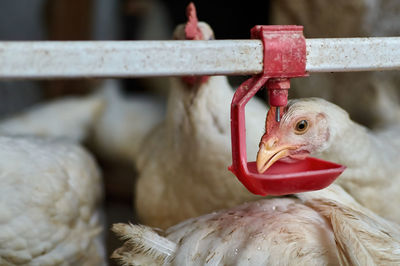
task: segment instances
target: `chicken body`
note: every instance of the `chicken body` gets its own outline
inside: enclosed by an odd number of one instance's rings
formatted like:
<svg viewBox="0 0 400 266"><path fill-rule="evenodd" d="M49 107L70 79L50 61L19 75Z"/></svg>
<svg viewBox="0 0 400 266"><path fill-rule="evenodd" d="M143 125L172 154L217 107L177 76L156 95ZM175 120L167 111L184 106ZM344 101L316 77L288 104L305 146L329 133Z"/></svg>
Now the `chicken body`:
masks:
<svg viewBox="0 0 400 266"><path fill-rule="evenodd" d="M230 120L230 103L233 96L233 91L225 76L210 77L207 82L190 87L186 85L179 79L173 79L167 107L167 114L165 120L153 130L143 144L137 162L139 177L136 188L136 206L141 222L153 226L165 228L190 217L195 217L214 210L233 206L257 197L246 190L233 174L226 170L231 163ZM246 110L247 144L249 157L255 156L258 145L255 141L261 136L263 128L260 122L263 118L267 109L265 105L254 98L247 106Z"/></svg>
<svg viewBox="0 0 400 266"><path fill-rule="evenodd" d="M100 175L92 157L80 147L67 142L44 140L28 137L8 137L0 136L0 265L101 265L105 263L103 246L100 234L101 230L100 219L100 202L102 195L102 188Z"/></svg>
<svg viewBox="0 0 400 266"><path fill-rule="evenodd" d="M359 204L338 186L334 185L324 190L296 195L299 198L284 198L266 199L244 204L234 208L213 213L188 220L170 228L165 233L165 238L159 235L146 226L117 224L112 228L122 239L127 240L125 245L114 252L113 257L119 259L123 265L311 265L397 265L400 261L400 241L399 226L381 218Z"/></svg>

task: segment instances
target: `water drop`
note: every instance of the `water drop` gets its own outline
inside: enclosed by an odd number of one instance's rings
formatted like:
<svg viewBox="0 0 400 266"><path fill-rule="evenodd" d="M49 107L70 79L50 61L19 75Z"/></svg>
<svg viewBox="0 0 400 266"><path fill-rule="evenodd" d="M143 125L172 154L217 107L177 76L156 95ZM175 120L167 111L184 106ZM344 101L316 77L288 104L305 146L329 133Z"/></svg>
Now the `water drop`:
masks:
<svg viewBox="0 0 400 266"><path fill-rule="evenodd" d="M237 255L239 251L239 249L237 248L235 248L234 254Z"/></svg>

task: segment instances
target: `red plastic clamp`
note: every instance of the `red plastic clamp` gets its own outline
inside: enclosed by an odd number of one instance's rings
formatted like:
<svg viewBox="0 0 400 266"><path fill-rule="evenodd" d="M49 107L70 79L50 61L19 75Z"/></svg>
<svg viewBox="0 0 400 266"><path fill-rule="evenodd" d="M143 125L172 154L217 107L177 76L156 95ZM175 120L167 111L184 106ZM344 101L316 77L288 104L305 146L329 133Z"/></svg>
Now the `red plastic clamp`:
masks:
<svg viewBox="0 0 400 266"><path fill-rule="evenodd" d="M307 76L306 71L306 44L303 32L303 26L288 25L286 26L256 26L251 29L251 37L254 39L262 39L264 49L263 66L263 71L262 75L274 79L269 81L267 85L268 89L269 102L270 106L278 107L282 107L287 104L288 94L288 90L290 87L290 83L289 78L300 77Z"/></svg>

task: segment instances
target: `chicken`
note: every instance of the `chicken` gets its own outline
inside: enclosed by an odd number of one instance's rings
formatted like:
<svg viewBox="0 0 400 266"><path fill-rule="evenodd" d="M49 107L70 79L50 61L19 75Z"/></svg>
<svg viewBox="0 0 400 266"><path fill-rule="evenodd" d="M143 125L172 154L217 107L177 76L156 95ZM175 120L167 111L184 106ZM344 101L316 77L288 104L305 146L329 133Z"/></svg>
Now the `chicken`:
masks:
<svg viewBox="0 0 400 266"><path fill-rule="evenodd" d="M164 238L148 227L140 225L114 224L113 231L127 242L113 253L112 257L119 260L124 265L340 265L398 265L400 261L400 229L398 225L385 220L360 205L337 185L333 185L322 191L298 194L296 198L282 198L266 199L244 204L234 208L213 213L188 220L166 230Z"/></svg>
<svg viewBox="0 0 400 266"><path fill-rule="evenodd" d="M19 114L0 121L0 134L9 135L31 135L45 137L70 139L76 142L84 142L88 141L93 149L104 157L116 160L124 160L135 161L136 154L143 138L151 129L163 119L165 112L165 101L155 96L140 94L128 99L122 95L121 88L118 80L104 80L98 88L98 92L84 97L73 97L42 103Z"/></svg>
<svg viewBox="0 0 400 266"><path fill-rule="evenodd" d="M310 154L317 157L348 166L336 183L340 185L361 204L388 219L400 223L400 212L397 207L400 203L400 167L398 163L400 156L400 140L399 136L400 124L396 124L378 131L372 131L352 121L344 110L336 105L319 98L311 98L307 99L291 100L286 107L280 123L274 121L275 109L270 109L267 118L265 135L261 139L257 160L257 167L259 172L264 172L271 164L280 159L288 161L298 159L303 159ZM394 113L399 111L393 110Z"/></svg>
<svg viewBox="0 0 400 266"><path fill-rule="evenodd" d="M100 87L98 97L105 102L105 107L100 117L95 121L91 138L92 143L97 152L106 158L110 158L132 162L136 161L138 150L143 139L157 124L161 122L165 114L165 100L158 97L145 94L135 95L130 98L125 97L121 94L119 81L115 80L106 80Z"/></svg>
<svg viewBox="0 0 400 266"><path fill-rule="evenodd" d="M222 76L213 77L198 77L172 78L165 120L156 127L143 142L137 160L137 167L139 175L136 187L136 195L135 204L141 222L148 225L165 228L190 217L195 217L217 209L231 207L243 202L258 198L245 189L233 174L226 170L231 163L230 120L230 105L233 95L233 91L226 77ZM262 125L267 107L257 99L253 99L247 106L246 110L247 144L249 157L256 154L258 145L255 141L261 137L263 129ZM201 22L197 23L197 19L193 13L194 7L189 6L189 23L185 26L179 25L174 34L177 40L190 33L190 39L213 39L212 29L205 23Z"/></svg>
<svg viewBox="0 0 400 266"><path fill-rule="evenodd" d="M0 136L0 265L101 265L105 264L100 221L100 203L102 195L102 188L100 174L92 157L84 150L78 146L66 141L47 140L30 137L16 137Z"/></svg>
<svg viewBox="0 0 400 266"><path fill-rule="evenodd" d="M96 120L101 114L104 104L103 100L99 98L90 96L79 98L66 98L35 106L18 115L0 121L0 134L7 135L32 135L44 137L60 138L64 138L78 142L82 141L88 136L93 125Z"/></svg>
<svg viewBox="0 0 400 266"><path fill-rule="evenodd" d="M310 0L300 0L296 1L286 0L272 0L271 5L271 23L280 25L291 24L304 26L304 33L307 38L335 38L358 37L377 37L400 36L400 24L398 18L400 7L399 1L393 0L356 0L352 1L338 0L334 6L328 1ZM292 98L314 97L321 97L338 105L347 111L353 120L371 128L375 128L396 122L387 110L399 105L400 96L398 88L400 84L400 78L397 72L385 71L383 72L321 73L313 73L309 78L293 79L290 93Z"/></svg>

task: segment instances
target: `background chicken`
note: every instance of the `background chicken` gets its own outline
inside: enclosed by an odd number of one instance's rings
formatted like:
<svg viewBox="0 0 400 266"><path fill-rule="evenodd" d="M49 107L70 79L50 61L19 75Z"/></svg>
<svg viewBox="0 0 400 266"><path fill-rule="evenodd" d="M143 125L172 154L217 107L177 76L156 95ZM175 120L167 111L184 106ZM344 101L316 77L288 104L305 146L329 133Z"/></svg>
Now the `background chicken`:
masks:
<svg viewBox="0 0 400 266"><path fill-rule="evenodd" d="M135 161L139 147L143 139L153 127L163 119L165 112L165 100L150 94L137 94L129 97L123 94L119 80L104 80L99 85L96 92L84 97L68 97L35 105L29 109L0 121L0 133L7 135L27 135L56 138L62 138L80 142L87 142L99 155L116 160L124 160Z"/></svg>
<svg viewBox="0 0 400 266"><path fill-rule="evenodd" d="M124 95L121 89L120 81L116 80L106 80L99 88L98 97L104 101L104 110L94 124L93 129L93 134L91 139L92 145L97 152L105 157L132 162L136 161L138 151L143 139L150 131L156 125L161 122L165 114L165 100L157 96L143 93L130 96Z"/></svg>
<svg viewBox="0 0 400 266"><path fill-rule="evenodd" d="M0 136L0 143L0 210L0 265L102 265L104 261L104 248L102 238L100 234L102 230L100 223L100 202L102 195L101 179L96 165L91 156L81 148L68 142L46 140L29 137L10 137Z"/></svg>
<svg viewBox="0 0 400 266"><path fill-rule="evenodd" d="M114 222L127 219L132 216L133 209L132 205L132 190L133 182L132 177L136 174L132 163L136 159L138 147L145 134L164 118L165 108L165 99L145 94L124 95L119 80L106 80L101 82L97 91L87 96L64 98L60 100L53 100L36 105L21 113L10 117L0 122L0 134L19 136L24 135L37 136L54 139L65 139L86 145L95 155L103 174L102 182L105 188L105 203L103 207L106 213L109 226ZM118 244L117 240L112 234L106 234L107 244L110 252L114 250Z"/></svg>
<svg viewBox="0 0 400 266"><path fill-rule="evenodd" d="M141 148L137 162L139 176L136 188L136 206L141 222L150 225L165 228L190 217L194 217L214 210L229 207L256 198L243 187L234 175L226 169L231 163L230 118L230 103L233 96L233 91L228 82L226 77L220 76L215 77L183 78L176 78L172 79L165 120L156 127L145 140ZM262 102L254 98L246 107L247 144L249 157L256 155L257 145L255 141L261 136L263 128L262 122L267 108ZM213 39L213 33L210 27L205 23L198 23L193 7L189 6L189 23L185 26L178 26L174 36L178 39L190 34L192 39Z"/></svg>
<svg viewBox="0 0 400 266"><path fill-rule="evenodd" d="M347 166L347 168L336 182L358 201L381 216L399 223L400 219L400 212L397 207L400 202L400 167L398 163L400 156L400 140L398 136L400 124L394 124L378 131L372 131L352 121L344 110L337 106L322 99L316 98L291 100L285 110L280 123L275 122L274 115L275 109L271 109L268 114L266 126L267 132L262 138L257 159L257 165L260 172L264 172L272 163L281 158L284 160L301 159L311 155Z"/></svg>
<svg viewBox="0 0 400 266"><path fill-rule="evenodd" d="M104 100L96 97L89 96L87 97L71 97L53 101L43 104L39 104L19 114L0 121L0 134L11 135L27 135L57 138L62 138L80 142L84 141L91 132L95 122L101 114L104 106Z"/></svg>
<svg viewBox="0 0 400 266"><path fill-rule="evenodd" d="M126 242L124 246L114 252L113 257L120 260L123 265L288 265L393 265L400 263L400 241L399 226L381 218L359 204L338 186L333 185L329 188L317 192L298 194L298 198L284 198L266 199L241 205L234 208L213 213L188 220L170 228L165 233L165 237L158 235L148 227L137 225L115 224L112 229Z"/></svg>

